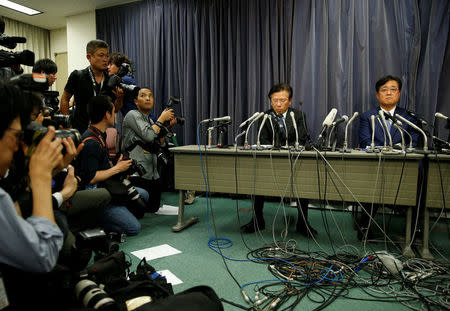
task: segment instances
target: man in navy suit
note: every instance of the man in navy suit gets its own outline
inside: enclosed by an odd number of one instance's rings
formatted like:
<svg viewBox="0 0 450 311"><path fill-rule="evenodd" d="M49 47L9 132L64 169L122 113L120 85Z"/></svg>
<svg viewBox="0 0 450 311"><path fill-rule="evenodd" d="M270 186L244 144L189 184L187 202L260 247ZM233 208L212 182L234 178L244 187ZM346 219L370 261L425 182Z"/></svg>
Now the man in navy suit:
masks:
<svg viewBox="0 0 450 311"><path fill-rule="evenodd" d="M414 119L410 116L404 108L396 107L401 94L402 82L400 78L391 75L387 75L378 80L375 85L377 98L379 102L379 107L373 109L360 115L359 138L359 142L361 149L371 145L372 137L371 115L379 116L379 109L394 116L399 115L414 123ZM367 212L363 211L361 217L358 233L358 239L370 237L369 229L370 225L370 218ZM375 146L384 146L384 144L389 145L389 140L387 136L386 137L379 121L375 119L375 129L374 142ZM401 144L401 134L398 129L392 126L392 121L387 119L385 128L390 128L389 132L392 138L392 145ZM416 146L418 141L418 132L403 122L402 128L412 136L413 146ZM370 212L371 216L374 217L379 206L378 204L374 204L372 209L371 204L364 204L364 209ZM405 143L409 145L409 136L405 133Z"/></svg>
<svg viewBox="0 0 450 311"><path fill-rule="evenodd" d="M266 112L276 120L273 129L269 122L265 122L261 132L260 140L262 145L271 145L274 141L274 147L284 146L287 142L291 146L295 144L296 140L296 135L292 119L289 113L293 112L298 131L298 137L299 143L303 145L307 143L309 138L306 122L306 117L303 112L290 107L292 100L292 87L285 83L280 83L273 86L269 92L268 96L270 99L272 108ZM315 236L318 232L308 223L308 207L309 199L297 198L296 203L298 211L298 219L296 227L297 232L308 237ZM241 226L241 231L245 233L252 233L258 230L262 230L266 227L263 215L264 200L264 196L255 196L253 204L254 212L254 216L248 224Z"/></svg>
<svg viewBox="0 0 450 311"><path fill-rule="evenodd" d="M371 115L379 116L379 111L380 109L387 113L391 114L392 116L399 115L414 123L415 123L414 119L409 115L405 109L397 106L401 94L402 82L400 78L391 75L387 75L378 80L375 85L377 98L380 106L364 113L360 115L359 136L359 141L361 149L371 145L372 136ZM374 140L375 146L384 146L386 140L386 145L389 145L389 139L386 133L386 137L379 121L375 119L375 131ZM390 128L389 132L392 138L392 145L401 144L401 134L397 128L392 126L392 121L388 120L387 128ZM413 146L417 146L418 136L418 132L403 122L403 129L409 133L412 137L413 142ZM409 135L405 134L405 143L409 145Z"/></svg>

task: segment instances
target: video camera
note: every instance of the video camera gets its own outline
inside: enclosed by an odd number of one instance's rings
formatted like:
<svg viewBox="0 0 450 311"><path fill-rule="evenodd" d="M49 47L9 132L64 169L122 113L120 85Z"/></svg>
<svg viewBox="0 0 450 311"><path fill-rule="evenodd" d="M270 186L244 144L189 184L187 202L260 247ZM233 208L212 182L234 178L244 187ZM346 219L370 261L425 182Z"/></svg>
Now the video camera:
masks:
<svg viewBox="0 0 450 311"><path fill-rule="evenodd" d="M33 74L24 74L11 78L10 81L15 84L21 89L26 92L33 92L42 94L47 91L48 87L49 87L47 77L45 74L31 73ZM29 146L34 146L38 144L40 140L44 137L47 132L47 127L42 126L39 124L34 122L30 122L25 129L24 134L24 142ZM65 129L63 130L56 130L55 136L61 138L66 138L71 137L76 147L81 143L81 136L77 129ZM65 149L62 150L65 152Z"/></svg>
<svg viewBox="0 0 450 311"><path fill-rule="evenodd" d="M16 74L11 71L6 71L4 67L9 67L16 66L21 64L29 66L34 66L35 56L32 51L26 50L19 52L15 52L0 50L0 67L5 78L10 78ZM2 18L0 18L0 45L10 49L15 49L18 43L25 43L27 38L21 37L7 36L4 32L5 28L5 24Z"/></svg>
<svg viewBox="0 0 450 311"><path fill-rule="evenodd" d="M131 71L131 67L130 64L126 63L122 63L119 68L118 72L116 75L112 75L110 76L107 84L107 88L112 90L116 87L120 87L122 89L126 92L130 94L134 97L136 97L140 89L140 87L133 85L125 84L122 78L126 75Z"/></svg>

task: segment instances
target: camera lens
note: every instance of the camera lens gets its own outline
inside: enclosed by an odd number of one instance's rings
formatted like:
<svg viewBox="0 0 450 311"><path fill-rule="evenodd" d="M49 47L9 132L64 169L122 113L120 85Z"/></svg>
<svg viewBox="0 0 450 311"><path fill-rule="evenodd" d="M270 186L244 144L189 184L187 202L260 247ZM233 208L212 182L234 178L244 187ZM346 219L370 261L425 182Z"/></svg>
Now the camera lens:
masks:
<svg viewBox="0 0 450 311"><path fill-rule="evenodd" d="M90 280L85 279L80 281L76 284L75 289L76 296L78 300L82 301L83 306L96 309L94 310L115 310L116 302L106 294L103 289L99 288L97 284Z"/></svg>

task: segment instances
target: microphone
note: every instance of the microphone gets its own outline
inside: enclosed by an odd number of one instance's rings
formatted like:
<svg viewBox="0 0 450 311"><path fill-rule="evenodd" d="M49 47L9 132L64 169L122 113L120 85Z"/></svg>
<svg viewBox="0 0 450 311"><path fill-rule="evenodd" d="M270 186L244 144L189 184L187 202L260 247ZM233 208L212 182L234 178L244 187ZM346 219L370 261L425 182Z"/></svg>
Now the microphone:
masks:
<svg viewBox="0 0 450 311"><path fill-rule="evenodd" d="M323 136L328 127L330 127L335 118L337 113L337 109L336 108L332 108L328 115L326 117L322 124L322 129L319 135L318 140L324 139L323 138Z"/></svg>
<svg viewBox="0 0 450 311"><path fill-rule="evenodd" d="M379 115L380 115L382 122L383 120L382 125L386 130L387 135L389 139L389 150L391 151L393 147L392 142L392 136L391 136L386 124L386 120L384 111L381 108L379 111Z"/></svg>
<svg viewBox="0 0 450 311"><path fill-rule="evenodd" d="M231 119L231 117L229 116L226 116L217 118L210 119L206 119L201 121L200 123L209 123L217 121L230 121Z"/></svg>
<svg viewBox="0 0 450 311"><path fill-rule="evenodd" d="M347 115L343 115L341 118L333 122L332 125L334 127L338 125L343 122L347 122L349 119Z"/></svg>
<svg viewBox="0 0 450 311"><path fill-rule="evenodd" d="M435 115L435 117L445 120L447 120L450 118L446 116L439 112L436 112Z"/></svg>
<svg viewBox="0 0 450 311"><path fill-rule="evenodd" d="M247 123L249 123L255 118L259 115L259 112L255 112L252 116L240 124L239 127L240 128L244 127Z"/></svg>
<svg viewBox="0 0 450 311"><path fill-rule="evenodd" d="M409 110L406 110L407 113L417 121L421 121L420 122L423 126L427 126L428 125L428 121L425 118L414 112Z"/></svg>
<svg viewBox="0 0 450 311"><path fill-rule="evenodd" d="M335 118L337 113L337 109L333 107L323 122L322 126L327 127L331 126Z"/></svg>
<svg viewBox="0 0 450 311"><path fill-rule="evenodd" d="M423 149L424 151L428 151L427 136L423 130L422 129L412 122L401 116L402 115L396 114L397 118L406 123L413 128L422 134L424 138L424 145Z"/></svg>
<svg viewBox="0 0 450 311"><path fill-rule="evenodd" d="M348 121L348 117L347 115L343 115L341 118L335 121L331 124L331 128L330 133L328 137L328 148L331 148L331 140L332 134L337 125L343 122L347 122Z"/></svg>
<svg viewBox="0 0 450 311"><path fill-rule="evenodd" d="M0 33L0 45L1 45L9 49L13 49L16 48L18 42L19 43L26 43L26 38L22 37L8 36L2 33L1 35Z"/></svg>
<svg viewBox="0 0 450 311"><path fill-rule="evenodd" d="M247 129L247 131L245 135L244 148L248 148L248 133L250 128L252 124L264 115L264 112L260 112L257 117L254 118L250 123Z"/></svg>
<svg viewBox="0 0 450 311"><path fill-rule="evenodd" d="M359 114L358 112L354 112L354 113L350 119L349 119L345 128L345 135L343 147L343 148L344 153L347 149L348 145L348 128L349 126L353 121Z"/></svg>
<svg viewBox="0 0 450 311"><path fill-rule="evenodd" d="M257 148L260 149L260 137L261 131L269 115L268 114L264 114L264 117L259 128L257 139Z"/></svg>
<svg viewBox="0 0 450 311"><path fill-rule="evenodd" d="M295 145L294 146L295 150L298 150L299 146L299 141L297 125L295 120L295 116L293 111L291 111L290 114L292 121L296 136L296 137Z"/></svg>

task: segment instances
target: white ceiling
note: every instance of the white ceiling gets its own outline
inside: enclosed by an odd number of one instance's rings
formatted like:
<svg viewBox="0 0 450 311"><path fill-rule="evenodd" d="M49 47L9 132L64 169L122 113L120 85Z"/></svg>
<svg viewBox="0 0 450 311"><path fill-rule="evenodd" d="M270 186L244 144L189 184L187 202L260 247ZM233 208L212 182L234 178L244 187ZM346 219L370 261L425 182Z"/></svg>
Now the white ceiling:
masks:
<svg viewBox="0 0 450 311"><path fill-rule="evenodd" d="M46 29L57 29L66 27L66 17L83 13L94 10L126 3L137 1L139 0L13 0L14 2L43 12L42 14L31 16L0 6L0 15L19 21Z"/></svg>

